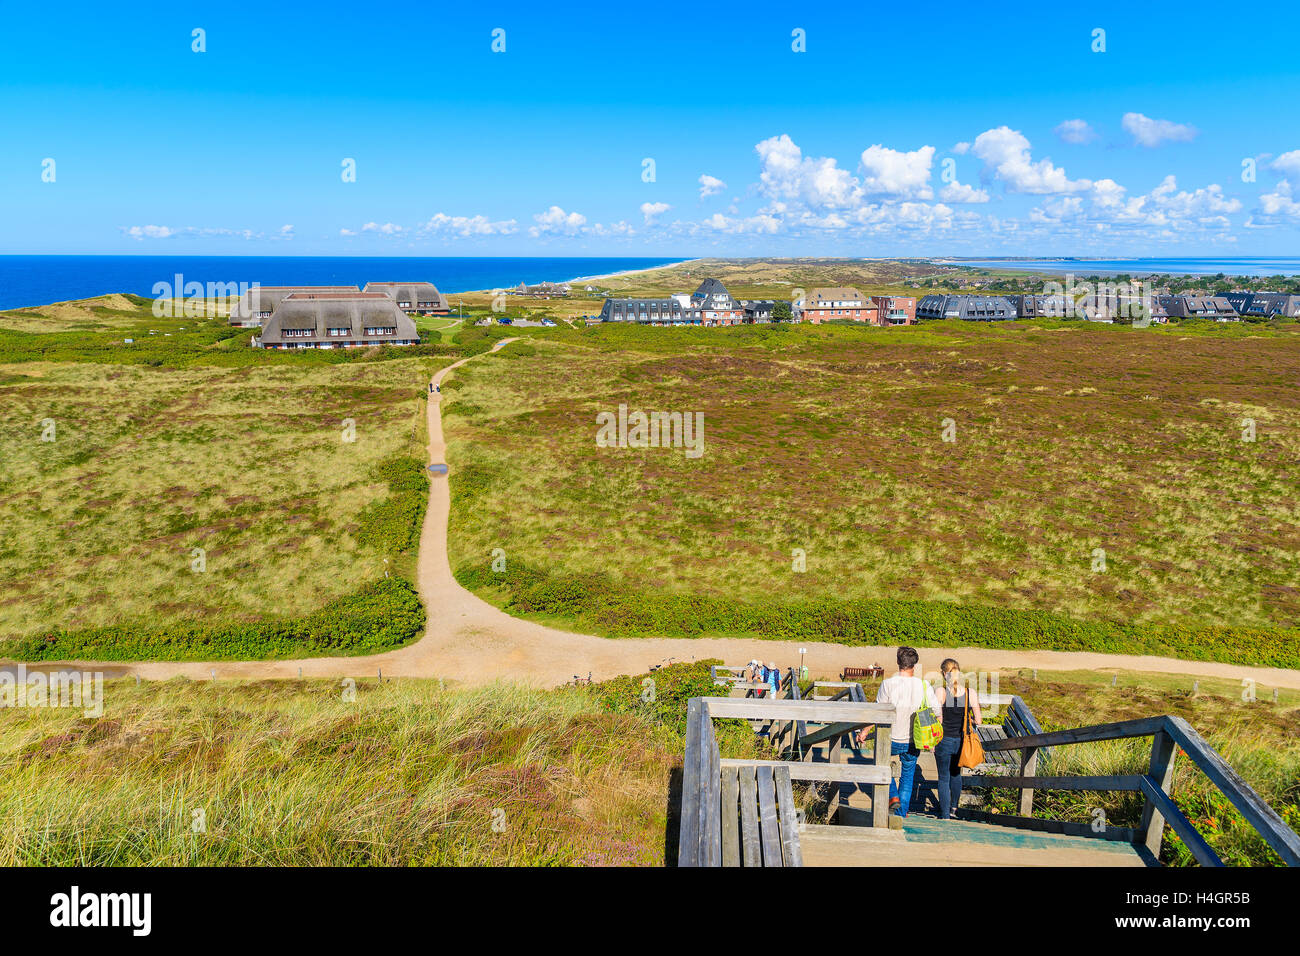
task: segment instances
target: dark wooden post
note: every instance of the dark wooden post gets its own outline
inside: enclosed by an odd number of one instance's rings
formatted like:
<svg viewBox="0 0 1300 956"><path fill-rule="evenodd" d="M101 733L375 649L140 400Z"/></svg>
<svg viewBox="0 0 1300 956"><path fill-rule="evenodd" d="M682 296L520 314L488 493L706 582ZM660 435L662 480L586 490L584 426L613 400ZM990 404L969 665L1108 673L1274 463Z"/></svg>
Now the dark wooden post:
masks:
<svg viewBox="0 0 1300 956"><path fill-rule="evenodd" d="M1149 776L1162 791L1169 795L1172 788L1176 747L1173 737L1163 730L1153 734L1149 772ZM1138 832L1151 853L1158 859L1163 837L1164 817L1156 808L1152 800L1148 797L1144 802L1143 810Z"/></svg>
<svg viewBox="0 0 1300 956"><path fill-rule="evenodd" d="M1038 759L1038 748L1025 748L1021 753L1020 777L1032 776L1036 774ZM1019 794L1019 806L1018 811L1020 816L1027 817L1032 816L1033 797L1034 791L1032 787L1021 787Z"/></svg>
<svg viewBox="0 0 1300 956"><path fill-rule="evenodd" d="M887 783L873 785L872 796L872 827L888 828L889 796L889 784ZM875 766L889 769L891 757L890 750L891 726L876 724L875 729Z"/></svg>

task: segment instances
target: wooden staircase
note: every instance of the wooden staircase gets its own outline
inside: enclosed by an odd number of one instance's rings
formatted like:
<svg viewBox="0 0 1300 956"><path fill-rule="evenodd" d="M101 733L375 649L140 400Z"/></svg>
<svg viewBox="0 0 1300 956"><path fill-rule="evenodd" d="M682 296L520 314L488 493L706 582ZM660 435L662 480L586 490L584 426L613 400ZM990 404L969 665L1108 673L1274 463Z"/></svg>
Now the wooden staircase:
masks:
<svg viewBox="0 0 1300 956"><path fill-rule="evenodd" d="M981 730L987 762L965 777L964 790L1007 788L1019 791L1018 814L994 814L963 807L952 821L910 813L901 830L888 828L889 739L894 707L866 701L859 683L817 682L805 696L791 671L782 685L783 697L753 696L758 689L746 684L744 697L694 697L689 703L683 778L678 866L873 865L1156 866L1166 822L1202 865L1222 866L1221 860L1170 797L1175 753L1186 754L1289 866L1300 866L1300 838L1181 717L1162 716L1044 733L1021 698L981 695L981 704L1008 707L1003 725ZM1039 775L1039 759L1051 749L1087 742L1151 737L1151 753L1147 773L1103 776ZM1033 792L1049 790L1141 793L1145 803L1139 826L1130 828L1033 818ZM784 759L777 761L727 760L719 756L712 721L739 717L768 737ZM811 782L826 790L826 826L803 822L795 804L793 781ZM874 725L872 745L857 751L852 742L855 731ZM932 754L923 754L919 777L936 780Z"/></svg>

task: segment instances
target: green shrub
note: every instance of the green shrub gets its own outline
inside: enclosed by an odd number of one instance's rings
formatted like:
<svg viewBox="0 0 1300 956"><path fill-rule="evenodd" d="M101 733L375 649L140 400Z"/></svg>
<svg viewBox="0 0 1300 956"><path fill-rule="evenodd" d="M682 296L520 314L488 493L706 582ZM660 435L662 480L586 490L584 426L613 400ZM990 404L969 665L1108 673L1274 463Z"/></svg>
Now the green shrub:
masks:
<svg viewBox="0 0 1300 956"><path fill-rule="evenodd" d="M1160 625L1076 619L1045 611L954 604L940 601L903 601L880 599L745 602L723 597L643 591L595 573L549 575L514 561L506 573L494 574L486 564L464 565L455 572L458 580L469 589L503 588L507 594L506 608L518 614L568 618L606 633L625 636L666 635L692 637L708 634L738 635L785 640L820 640L852 645L970 646L1173 656L1188 660L1235 662L1248 659L1257 666L1300 668L1300 629ZM488 480L476 474L473 481Z"/></svg>
<svg viewBox="0 0 1300 956"><path fill-rule="evenodd" d="M388 578L366 585L354 594L330 602L314 613L298 618L265 617L251 622L190 620L164 627L144 622L74 630L56 629L5 647L4 654L25 661L60 660L212 660L277 659L375 653L394 649L419 636L425 624L425 612L414 586L401 578Z"/></svg>
<svg viewBox="0 0 1300 956"><path fill-rule="evenodd" d="M360 513L357 540L386 554L401 554L417 548L428 498L428 484L424 467L420 460L408 455L400 455L385 461L376 467L373 478L388 483L389 497L371 503Z"/></svg>

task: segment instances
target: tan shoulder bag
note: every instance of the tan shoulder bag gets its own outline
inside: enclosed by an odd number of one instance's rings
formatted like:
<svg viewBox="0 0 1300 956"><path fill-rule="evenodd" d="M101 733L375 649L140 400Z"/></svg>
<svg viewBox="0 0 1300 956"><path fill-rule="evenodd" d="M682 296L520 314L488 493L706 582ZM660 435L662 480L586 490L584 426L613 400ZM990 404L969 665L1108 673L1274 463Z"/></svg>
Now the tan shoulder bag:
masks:
<svg viewBox="0 0 1300 956"><path fill-rule="evenodd" d="M967 687L963 725L963 736L961 749L959 754L958 765L963 768L973 768L982 764L985 758L983 747L978 735L971 726L970 717L969 695L972 691Z"/></svg>

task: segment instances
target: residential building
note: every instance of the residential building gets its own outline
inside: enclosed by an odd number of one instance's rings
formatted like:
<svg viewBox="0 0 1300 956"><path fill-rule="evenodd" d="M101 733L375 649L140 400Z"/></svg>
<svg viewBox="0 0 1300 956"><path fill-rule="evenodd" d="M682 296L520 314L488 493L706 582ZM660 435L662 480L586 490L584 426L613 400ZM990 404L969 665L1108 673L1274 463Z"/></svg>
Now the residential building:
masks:
<svg viewBox="0 0 1300 956"><path fill-rule="evenodd" d="M796 304L802 314L803 319L815 324L836 319L841 320L876 323L877 307L857 290L851 287L815 288L805 297Z"/></svg>
<svg viewBox="0 0 1300 956"><path fill-rule="evenodd" d="M625 298L621 299L607 298L604 302L600 316L601 321L631 321L655 325L696 325L713 326L741 324L745 318L745 307L733 297L717 279L706 279L692 295L676 294L665 298L643 299Z"/></svg>
<svg viewBox="0 0 1300 956"><path fill-rule="evenodd" d="M744 318L744 309L740 302L734 299L719 279L709 278L704 280L690 297L691 307L699 316L705 326L740 324Z"/></svg>
<svg viewBox="0 0 1300 956"><path fill-rule="evenodd" d="M916 324L917 320L916 316L917 302L916 297L875 295L870 297L870 301L875 310L874 324L884 327Z"/></svg>
<svg viewBox="0 0 1300 956"><path fill-rule="evenodd" d="M323 292L294 292L283 299L265 324L256 344L264 348L281 349L366 347L380 345L406 346L420 343L414 322L395 300L382 293L349 291Z"/></svg>
<svg viewBox="0 0 1300 956"><path fill-rule="evenodd" d="M247 295L241 298L231 309L229 315L229 323L233 326L259 328L270 318L281 301L288 296L295 293L324 293L361 292L357 286L259 286L250 287Z"/></svg>
<svg viewBox="0 0 1300 956"><path fill-rule="evenodd" d="M403 312L425 315L434 314L446 314L450 312L449 301L432 283L418 281L414 282L369 282L362 292L383 294L392 299Z"/></svg>
<svg viewBox="0 0 1300 956"><path fill-rule="evenodd" d="M1226 297L1190 295L1170 295L1157 297L1171 318L1205 318L1223 322L1240 320L1231 302Z"/></svg>
<svg viewBox="0 0 1300 956"><path fill-rule="evenodd" d="M1281 293L1257 292L1232 292L1222 295L1242 318L1270 318L1275 317L1300 318L1300 295Z"/></svg>
<svg viewBox="0 0 1300 956"><path fill-rule="evenodd" d="M543 282L535 285L529 285L522 282L511 291L512 294L524 296L547 298L569 296L571 289L570 285L566 283ZM592 287L588 286L586 290L590 291Z"/></svg>
<svg viewBox="0 0 1300 956"><path fill-rule="evenodd" d="M1054 295L1010 295L1005 297L1016 306L1016 318L1077 318L1074 302L1071 298L1061 294Z"/></svg>
<svg viewBox="0 0 1300 956"><path fill-rule="evenodd" d="M1162 297L1149 295L1142 297L1109 295L1087 297L1077 308L1077 317L1112 324L1117 318L1132 323L1168 324L1170 315L1167 303L1162 301Z"/></svg>
<svg viewBox="0 0 1300 956"><path fill-rule="evenodd" d="M779 304L779 300L747 300L741 302L744 313L743 321L748 324L757 323L767 323L772 321L774 308ZM786 301L782 304L790 307L790 302Z"/></svg>
<svg viewBox="0 0 1300 956"><path fill-rule="evenodd" d="M971 321L997 321L1017 318L1017 306L1005 296L988 296L931 294L922 298L917 307L917 318L932 319L943 319L956 318Z"/></svg>
<svg viewBox="0 0 1300 956"><path fill-rule="evenodd" d="M689 302L689 297L683 295L666 298L646 299L605 299L600 316L600 321L624 321L655 325L674 325L703 324L693 317Z"/></svg>

